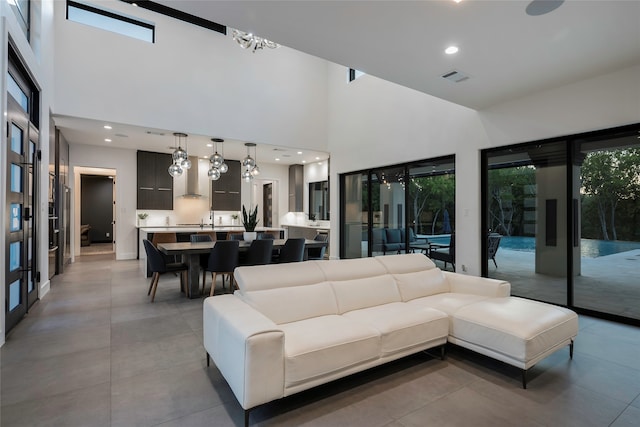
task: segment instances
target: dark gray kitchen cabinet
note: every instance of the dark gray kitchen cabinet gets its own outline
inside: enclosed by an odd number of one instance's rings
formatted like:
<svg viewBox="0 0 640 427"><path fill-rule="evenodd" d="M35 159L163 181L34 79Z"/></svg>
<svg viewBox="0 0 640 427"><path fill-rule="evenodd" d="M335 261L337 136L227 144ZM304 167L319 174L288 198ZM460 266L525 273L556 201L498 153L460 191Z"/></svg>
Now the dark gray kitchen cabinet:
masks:
<svg viewBox="0 0 640 427"><path fill-rule="evenodd" d="M299 164L289 165L289 212L303 212L303 195L304 173L304 166Z"/></svg>
<svg viewBox="0 0 640 427"><path fill-rule="evenodd" d="M240 161L230 160L225 160L228 166L228 171L222 174L219 180L215 181L211 181L211 210L222 211L241 211L241 166Z"/></svg>
<svg viewBox="0 0 640 427"><path fill-rule="evenodd" d="M137 151L137 209L156 210L173 210L173 177L168 173L168 169L172 162L172 158L171 154L142 151Z"/></svg>

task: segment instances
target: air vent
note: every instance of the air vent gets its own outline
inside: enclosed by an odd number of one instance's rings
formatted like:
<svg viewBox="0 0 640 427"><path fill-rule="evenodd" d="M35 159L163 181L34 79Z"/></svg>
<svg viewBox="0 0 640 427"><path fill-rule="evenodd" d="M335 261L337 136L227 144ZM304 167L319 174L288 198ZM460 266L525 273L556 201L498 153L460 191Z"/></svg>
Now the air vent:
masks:
<svg viewBox="0 0 640 427"><path fill-rule="evenodd" d="M165 133L154 131L146 131L147 134L153 135L164 136L165 134Z"/></svg>
<svg viewBox="0 0 640 427"><path fill-rule="evenodd" d="M453 70L441 76L442 77L446 79L455 83L458 83L469 79L469 76L459 71L455 70Z"/></svg>

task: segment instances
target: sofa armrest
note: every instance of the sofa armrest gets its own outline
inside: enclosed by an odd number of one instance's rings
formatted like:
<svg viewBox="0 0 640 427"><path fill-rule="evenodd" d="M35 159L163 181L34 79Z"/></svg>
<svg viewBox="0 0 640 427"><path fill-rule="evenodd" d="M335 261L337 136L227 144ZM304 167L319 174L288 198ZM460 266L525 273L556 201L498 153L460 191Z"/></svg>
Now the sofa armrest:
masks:
<svg viewBox="0 0 640 427"><path fill-rule="evenodd" d="M242 407L246 409L284 397L284 333L269 319L233 294L205 298L203 310L203 329L204 347L228 383Z"/></svg>
<svg viewBox="0 0 640 427"><path fill-rule="evenodd" d="M508 297L510 294L510 283L506 281L467 275L443 271L444 276L448 281L452 292L478 295L492 297Z"/></svg>

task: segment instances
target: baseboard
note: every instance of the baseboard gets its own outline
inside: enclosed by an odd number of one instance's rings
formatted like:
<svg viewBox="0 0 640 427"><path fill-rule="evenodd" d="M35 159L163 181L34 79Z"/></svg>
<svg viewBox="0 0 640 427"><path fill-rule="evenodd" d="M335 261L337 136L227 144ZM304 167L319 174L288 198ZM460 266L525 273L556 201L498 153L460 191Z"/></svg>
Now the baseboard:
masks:
<svg viewBox="0 0 640 427"><path fill-rule="evenodd" d="M50 280L46 280L45 282L40 285L39 294L39 298L41 298L45 296L49 293L51 284L51 282Z"/></svg>

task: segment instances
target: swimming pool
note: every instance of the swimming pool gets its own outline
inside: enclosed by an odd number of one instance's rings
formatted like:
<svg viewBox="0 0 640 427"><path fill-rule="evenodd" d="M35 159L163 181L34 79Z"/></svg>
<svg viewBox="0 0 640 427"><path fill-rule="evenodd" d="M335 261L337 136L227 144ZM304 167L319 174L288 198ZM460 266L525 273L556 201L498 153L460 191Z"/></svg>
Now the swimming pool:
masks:
<svg viewBox="0 0 640 427"><path fill-rule="evenodd" d="M610 255L635 249L640 249L640 242L618 241L611 241L588 239L581 239L581 257L596 258L602 256ZM535 252L535 237L511 236L503 236L500 243L500 247L506 249L528 252Z"/></svg>

